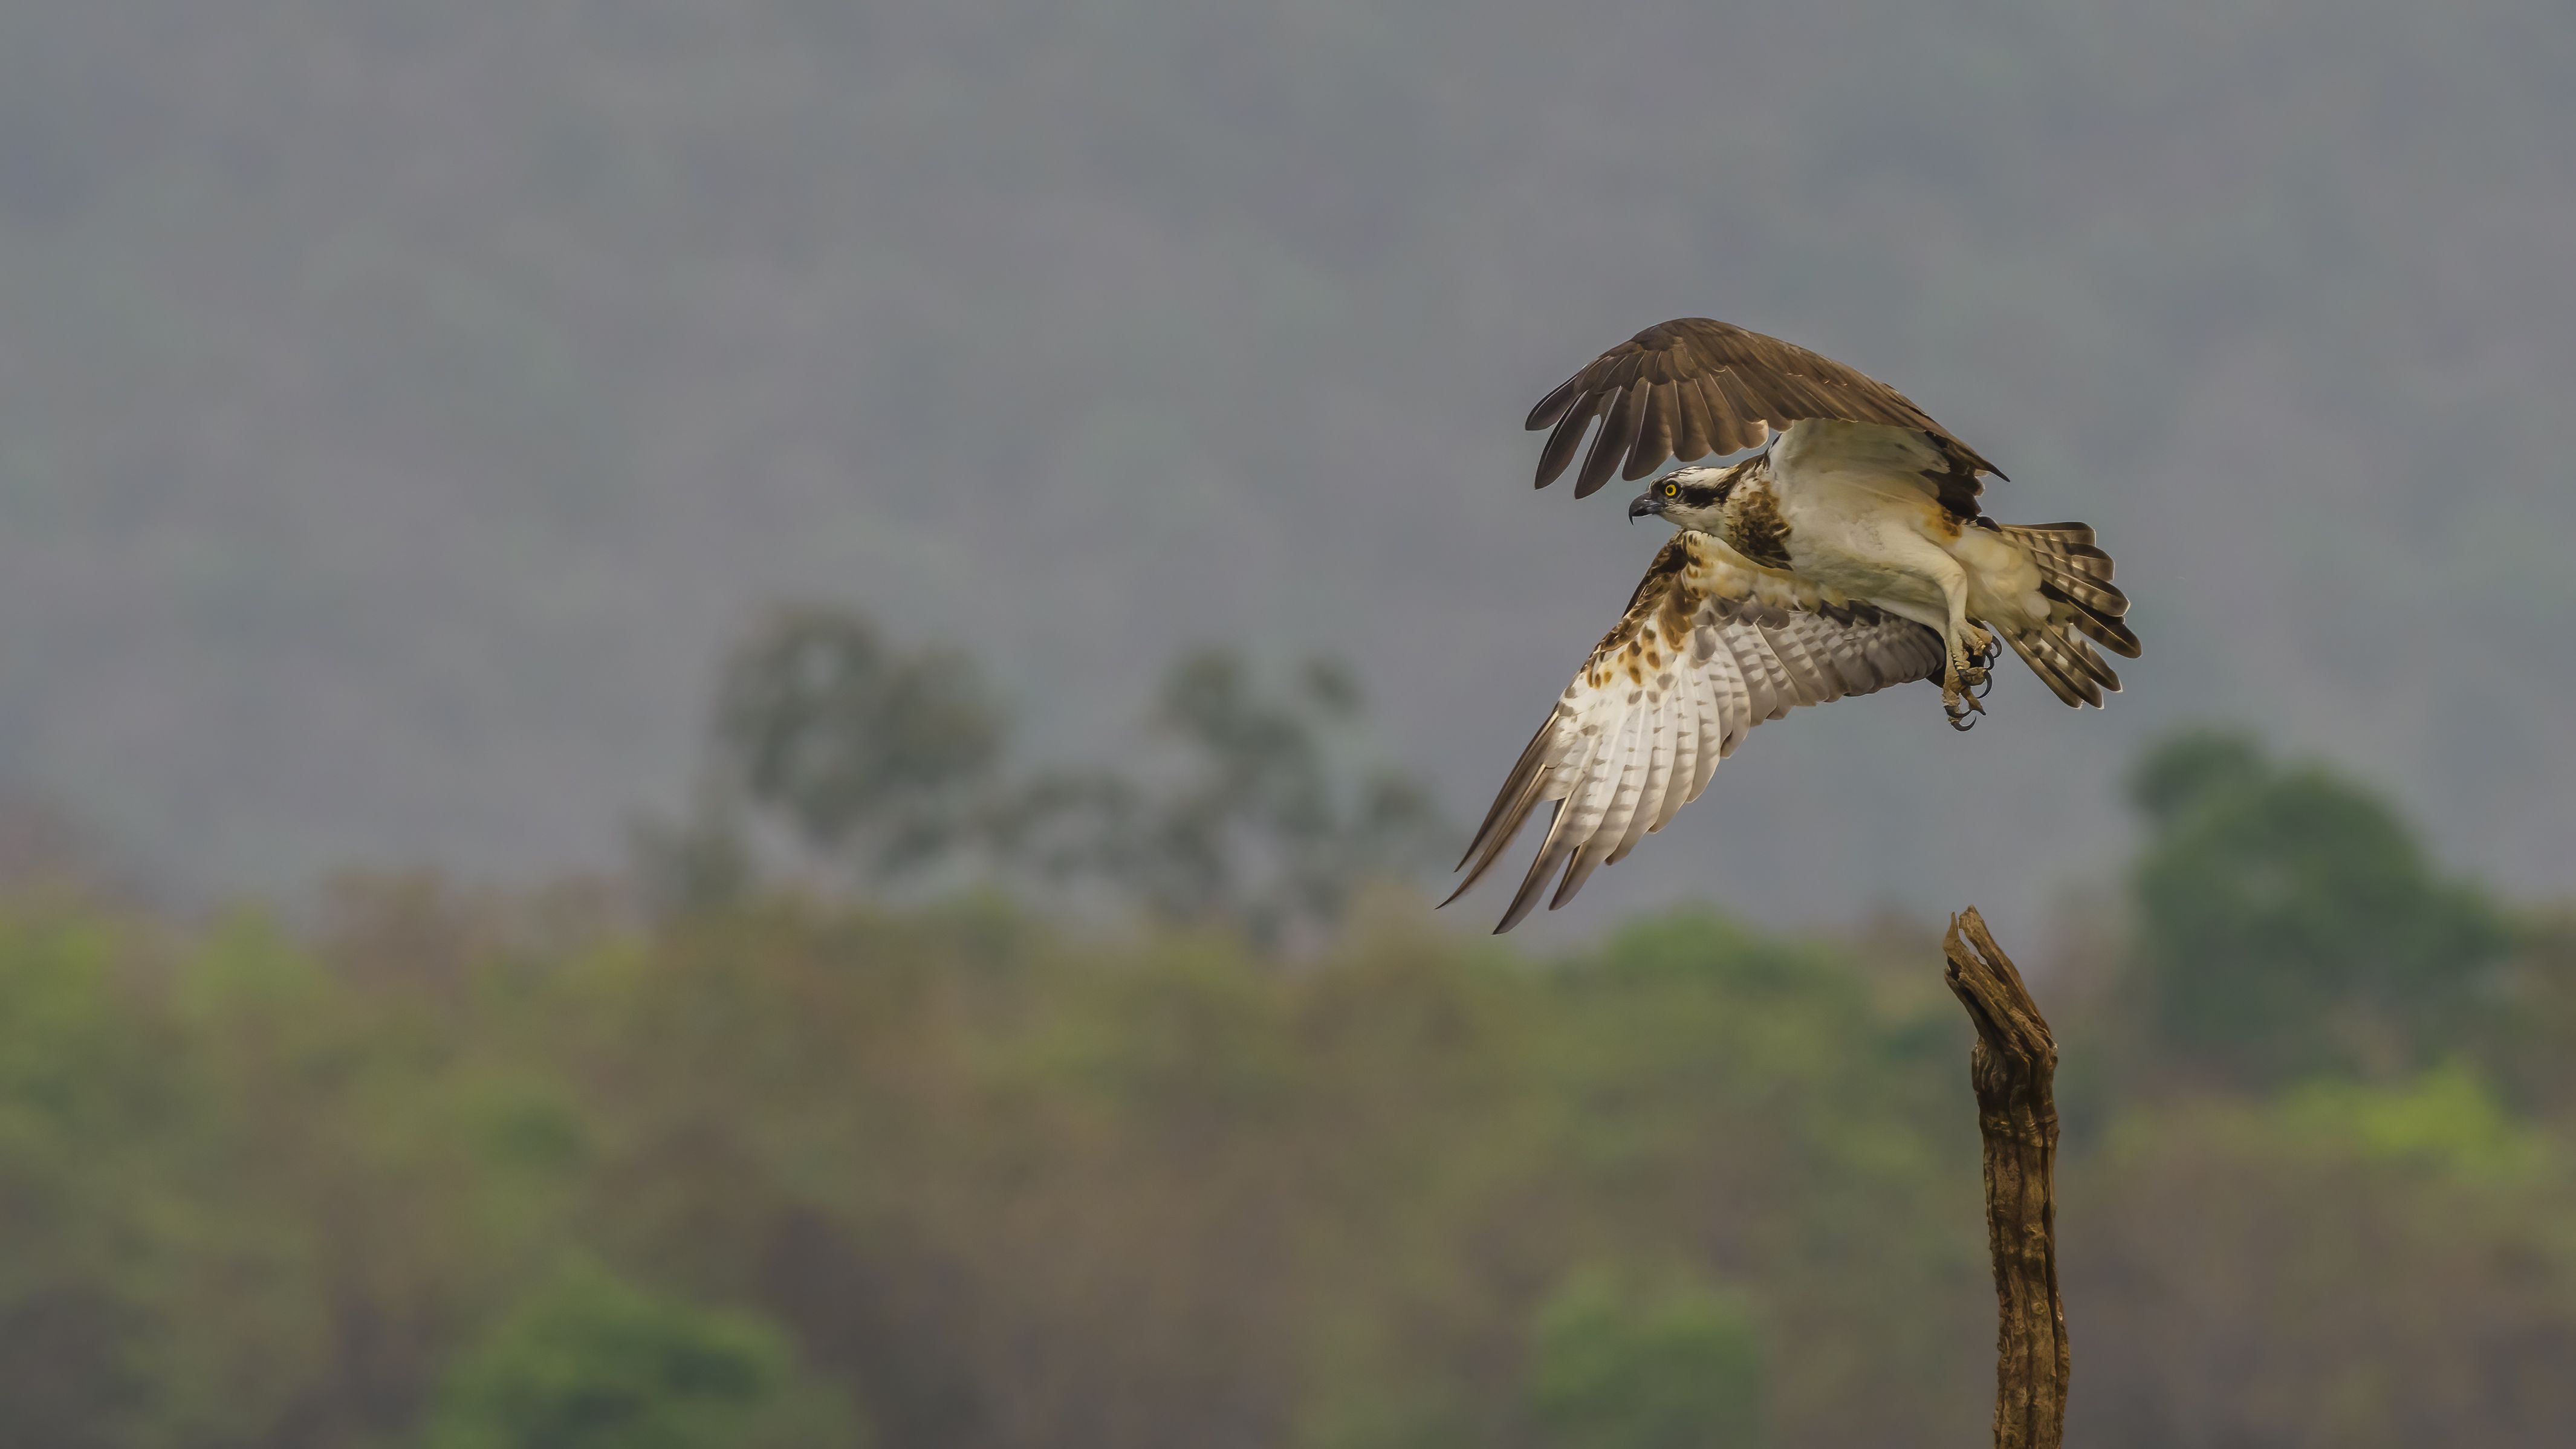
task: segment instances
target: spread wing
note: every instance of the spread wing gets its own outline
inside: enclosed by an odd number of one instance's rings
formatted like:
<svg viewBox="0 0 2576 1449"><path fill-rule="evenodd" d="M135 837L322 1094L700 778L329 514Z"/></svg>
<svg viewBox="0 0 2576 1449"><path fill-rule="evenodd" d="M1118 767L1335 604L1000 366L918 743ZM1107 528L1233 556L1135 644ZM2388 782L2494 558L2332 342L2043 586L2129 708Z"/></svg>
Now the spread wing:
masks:
<svg viewBox="0 0 2576 1449"><path fill-rule="evenodd" d="M1945 504L1964 497L1963 516L1974 516L1978 472L2003 474L1893 388L1807 349L1710 318L1680 318L1650 327L1597 358L1538 403L1525 423L1529 430L1551 429L1537 468L1536 486L1545 487L1564 472L1594 418L1603 419L1577 477L1576 496L1590 496L1617 470L1628 481L1647 477L1669 456L1682 461L1760 446L1772 432L1809 418L1880 424L1924 434L1942 455L1946 470L1957 478L1940 489Z"/></svg>
<svg viewBox="0 0 2576 1449"><path fill-rule="evenodd" d="M1563 868L1549 908L1565 905L1599 865L1619 859L1704 789L1718 761L1731 753L1753 726L1792 709L1939 675L1944 661L1939 635L1927 628L1836 597L1749 562L1709 535L1683 531L1660 551L1618 625L1603 638L1522 754L1460 863L1468 876L1449 900L1457 899L1490 869L1540 803L1560 801L1543 844L1496 931L1507 931L1531 913L1549 877Z"/></svg>

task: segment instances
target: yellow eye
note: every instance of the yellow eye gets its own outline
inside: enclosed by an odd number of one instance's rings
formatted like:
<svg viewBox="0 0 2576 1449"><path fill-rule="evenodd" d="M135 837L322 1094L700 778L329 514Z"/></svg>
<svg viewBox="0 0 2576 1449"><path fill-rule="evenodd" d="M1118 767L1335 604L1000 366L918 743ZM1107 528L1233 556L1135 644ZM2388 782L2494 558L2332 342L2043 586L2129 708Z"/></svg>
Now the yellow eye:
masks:
<svg viewBox="0 0 2576 1449"><path fill-rule="evenodd" d="M1668 497L1677 497L1680 489L1676 483L1667 483L1664 487L1663 492Z"/></svg>

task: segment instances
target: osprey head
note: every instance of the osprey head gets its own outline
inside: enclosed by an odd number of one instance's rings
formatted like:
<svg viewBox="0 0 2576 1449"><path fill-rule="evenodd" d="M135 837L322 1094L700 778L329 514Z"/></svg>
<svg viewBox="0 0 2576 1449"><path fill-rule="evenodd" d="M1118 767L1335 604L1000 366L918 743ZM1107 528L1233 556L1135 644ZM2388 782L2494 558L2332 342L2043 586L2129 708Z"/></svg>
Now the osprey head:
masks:
<svg viewBox="0 0 2576 1449"><path fill-rule="evenodd" d="M1628 515L1632 520L1642 516L1658 516L1679 528L1716 534L1721 528L1719 510L1734 487L1741 466L1724 468L1685 466L1665 475L1629 505Z"/></svg>

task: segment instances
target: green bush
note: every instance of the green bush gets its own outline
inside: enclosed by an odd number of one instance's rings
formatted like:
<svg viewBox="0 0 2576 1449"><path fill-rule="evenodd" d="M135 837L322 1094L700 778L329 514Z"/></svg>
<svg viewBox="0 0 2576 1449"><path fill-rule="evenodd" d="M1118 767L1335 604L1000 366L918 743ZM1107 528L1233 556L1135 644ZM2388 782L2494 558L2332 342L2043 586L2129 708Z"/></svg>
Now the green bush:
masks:
<svg viewBox="0 0 2576 1449"><path fill-rule="evenodd" d="M1764 1442L1764 1375L1760 1336L1744 1298L1688 1278L1648 1284L1598 1272L1577 1274L1543 1305L1536 1322L1528 1390L1531 1412L1551 1449L1749 1449Z"/></svg>
<svg viewBox="0 0 2576 1449"><path fill-rule="evenodd" d="M751 1315L706 1309L652 1294L585 1262L558 1271L459 1359L440 1391L424 1441L425 1449L850 1449L862 1442L853 1420L828 1392L803 1379L792 1348L778 1331Z"/></svg>
<svg viewBox="0 0 2576 1449"><path fill-rule="evenodd" d="M2133 780L2133 798L2154 831L2136 867L2143 956L2159 1034L2182 1053L2274 1081L2320 1069L2411 1066L2440 1053L2509 942L2499 914L2476 890L2438 876L2405 821L2378 795L2322 767L2275 765L2243 739L2196 733L2173 740L2148 756Z"/></svg>

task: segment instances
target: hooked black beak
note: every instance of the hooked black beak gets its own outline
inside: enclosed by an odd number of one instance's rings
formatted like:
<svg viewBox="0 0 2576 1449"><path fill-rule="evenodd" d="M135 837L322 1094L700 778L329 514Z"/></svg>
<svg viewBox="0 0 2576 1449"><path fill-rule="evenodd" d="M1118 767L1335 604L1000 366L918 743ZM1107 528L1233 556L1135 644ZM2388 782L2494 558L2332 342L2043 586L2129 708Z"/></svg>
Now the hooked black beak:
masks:
<svg viewBox="0 0 2576 1449"><path fill-rule="evenodd" d="M1664 512L1665 500L1656 492L1650 491L1633 500L1628 508L1627 513L1630 520L1645 516L1660 515Z"/></svg>

